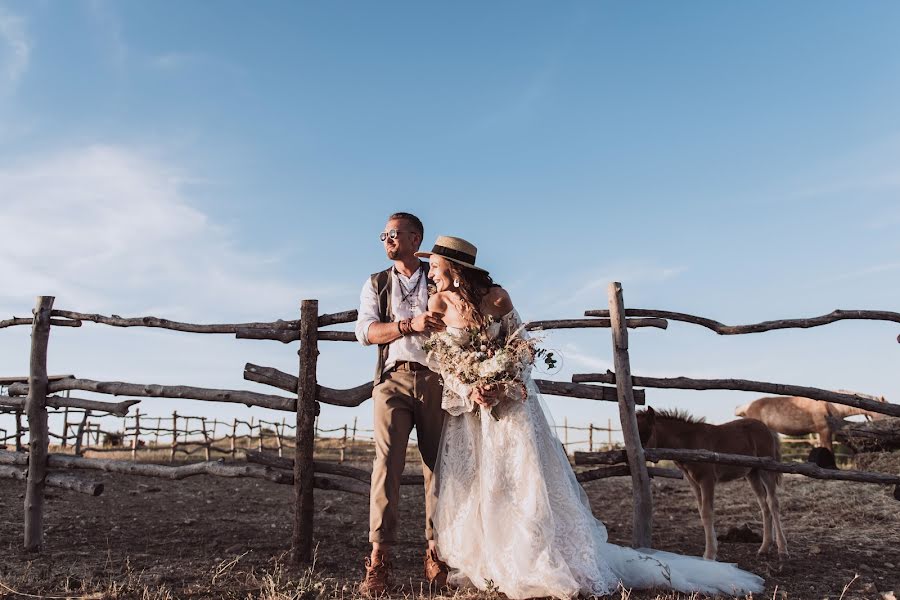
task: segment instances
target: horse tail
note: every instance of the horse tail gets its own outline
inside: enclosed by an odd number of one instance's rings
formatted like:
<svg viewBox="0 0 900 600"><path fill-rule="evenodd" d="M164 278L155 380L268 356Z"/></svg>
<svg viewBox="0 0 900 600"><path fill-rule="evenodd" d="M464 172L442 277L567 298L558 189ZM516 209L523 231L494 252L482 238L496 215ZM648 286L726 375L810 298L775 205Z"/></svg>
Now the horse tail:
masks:
<svg viewBox="0 0 900 600"><path fill-rule="evenodd" d="M773 456L774 460L781 462L781 441L778 433L773 430L769 429L771 435L773 440L773 450L774 448ZM776 483L776 486L780 486L783 478L783 473L777 470L774 474L774 479Z"/></svg>

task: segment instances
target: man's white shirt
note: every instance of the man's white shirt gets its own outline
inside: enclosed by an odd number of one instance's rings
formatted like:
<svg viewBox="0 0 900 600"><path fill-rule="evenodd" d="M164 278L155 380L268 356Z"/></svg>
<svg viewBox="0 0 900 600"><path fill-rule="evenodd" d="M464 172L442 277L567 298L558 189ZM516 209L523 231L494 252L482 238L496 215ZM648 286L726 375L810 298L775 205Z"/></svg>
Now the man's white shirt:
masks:
<svg viewBox="0 0 900 600"><path fill-rule="evenodd" d="M407 278L392 267L391 272L392 282L390 300L395 322L415 317L427 311L428 297L426 272L419 268L411 277ZM355 331L358 341L365 346L371 345L368 339L368 330L372 323L380 322L378 307L378 301L374 284L371 279L367 279L362 288L360 295L360 306ZM400 338L389 343L387 359L384 368L386 372L398 361L410 361L424 364L426 360L425 350L421 349L426 337L422 334L412 334ZM416 300L414 309L409 302L403 300L404 288L408 291L416 288L412 295Z"/></svg>

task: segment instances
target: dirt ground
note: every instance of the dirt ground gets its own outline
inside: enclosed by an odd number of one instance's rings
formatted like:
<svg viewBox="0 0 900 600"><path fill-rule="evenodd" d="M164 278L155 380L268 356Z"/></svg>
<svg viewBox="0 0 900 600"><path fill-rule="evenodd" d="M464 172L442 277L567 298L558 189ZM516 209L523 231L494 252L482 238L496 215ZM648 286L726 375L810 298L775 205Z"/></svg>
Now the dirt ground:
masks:
<svg viewBox="0 0 900 600"><path fill-rule="evenodd" d="M317 490L315 519L317 550L315 569L306 573L285 566L291 533L292 487L259 480L200 476L176 482L141 477L95 473L107 486L99 498L51 489L46 504L44 553L35 556L22 553L24 483L4 480L0 484L0 536L3 558L0 562L0 598L47 597L133 598L352 598L367 552L367 498L346 493ZM766 578L765 598L859 598L891 600L900 595L900 506L889 488L875 485L820 481L786 475L780 501L791 556L786 562L756 558L757 543L720 543L720 560L735 563ZM684 481L654 479L654 546L666 550L700 556L703 550L702 529L691 492ZM428 596L421 574L423 494L419 488L406 486L403 490L402 521L406 526L394 560L400 597ZM614 478L585 484L595 513L608 526L611 542L628 544L631 531L631 499L629 478ZM761 533L758 509L746 482L723 484L717 491L717 529L720 534L746 523ZM620 592L623 599L676 598L680 595Z"/></svg>

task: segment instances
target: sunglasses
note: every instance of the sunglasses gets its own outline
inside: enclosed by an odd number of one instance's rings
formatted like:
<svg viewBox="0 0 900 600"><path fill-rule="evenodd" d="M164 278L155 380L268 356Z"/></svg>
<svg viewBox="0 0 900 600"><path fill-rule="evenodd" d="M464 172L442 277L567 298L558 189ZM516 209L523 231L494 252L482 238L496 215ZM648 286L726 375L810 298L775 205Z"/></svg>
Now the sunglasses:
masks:
<svg viewBox="0 0 900 600"><path fill-rule="evenodd" d="M380 233L379 237L382 242L389 238L392 240L396 239L400 233L415 233L410 231L404 231L393 229L385 232Z"/></svg>

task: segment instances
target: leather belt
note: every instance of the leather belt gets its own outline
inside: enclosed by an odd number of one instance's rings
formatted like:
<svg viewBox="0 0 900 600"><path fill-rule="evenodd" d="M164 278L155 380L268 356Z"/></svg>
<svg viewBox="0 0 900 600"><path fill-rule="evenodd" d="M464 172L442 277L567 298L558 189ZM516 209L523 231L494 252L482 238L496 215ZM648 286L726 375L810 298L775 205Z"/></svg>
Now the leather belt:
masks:
<svg viewBox="0 0 900 600"><path fill-rule="evenodd" d="M393 366L392 370L397 371L415 371L428 370L428 367L417 362L409 361L397 361Z"/></svg>

